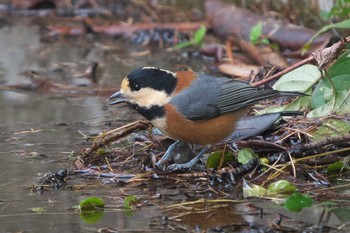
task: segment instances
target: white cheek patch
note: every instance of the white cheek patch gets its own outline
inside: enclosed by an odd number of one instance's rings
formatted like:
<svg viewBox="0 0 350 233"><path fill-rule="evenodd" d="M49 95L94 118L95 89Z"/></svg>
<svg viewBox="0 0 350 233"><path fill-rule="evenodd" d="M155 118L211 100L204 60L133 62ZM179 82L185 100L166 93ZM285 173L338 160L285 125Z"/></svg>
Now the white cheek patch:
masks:
<svg viewBox="0 0 350 233"><path fill-rule="evenodd" d="M169 102L170 98L168 94L167 94L163 91L158 91L154 89L146 87L147 88L142 88L138 91L132 91L128 90L124 91L123 95L127 98L130 103L134 103L140 106L141 107L150 108L150 107L155 105L162 106Z"/></svg>

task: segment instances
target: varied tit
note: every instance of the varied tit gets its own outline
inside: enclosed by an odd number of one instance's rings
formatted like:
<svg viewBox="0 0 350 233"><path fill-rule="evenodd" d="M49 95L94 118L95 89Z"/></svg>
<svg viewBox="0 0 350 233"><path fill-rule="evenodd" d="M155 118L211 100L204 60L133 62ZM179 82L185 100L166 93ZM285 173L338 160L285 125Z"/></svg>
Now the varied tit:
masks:
<svg viewBox="0 0 350 233"><path fill-rule="evenodd" d="M249 112L249 107L261 100L277 96L299 96L303 94L296 92L281 92L273 89L259 90L246 83L228 78L224 77L219 78L191 71L179 71L175 73L167 70L150 67L145 67L135 70L123 79L120 90L108 98L110 100L115 99L110 105L126 102L152 123L156 127L174 139L188 143L204 145L220 142L225 139L234 131L237 121Z"/></svg>

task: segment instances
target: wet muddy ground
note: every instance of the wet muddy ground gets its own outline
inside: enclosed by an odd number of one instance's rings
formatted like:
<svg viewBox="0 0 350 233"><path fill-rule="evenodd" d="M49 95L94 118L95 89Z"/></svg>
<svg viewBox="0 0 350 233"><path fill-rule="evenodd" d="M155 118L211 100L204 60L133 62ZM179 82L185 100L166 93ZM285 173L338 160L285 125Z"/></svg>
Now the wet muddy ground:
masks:
<svg viewBox="0 0 350 233"><path fill-rule="evenodd" d="M161 216L160 209L155 205L147 205L130 216L125 215L123 209L123 197L114 185L103 185L100 180L94 180L88 181L75 176L68 184L75 185L73 190L62 190L52 191L39 195L31 190L32 186L49 171L54 172L68 168L72 162L68 159L72 152L83 147L85 142L81 133L88 135L95 135L104 130L108 130L139 118L137 114L124 107L119 110L111 109L105 100L106 96L97 97L93 96L76 97L72 98L28 92L19 92L0 90L0 154L1 158L0 169L1 173L0 182L0 228L2 232L15 232L19 231L38 232L93 232L102 227L108 227L120 230L134 231L148 230L152 221ZM26 71L35 71L47 76L51 79L61 83L87 82L65 74L61 69L73 69L77 72L83 72L91 61L98 62L100 66L99 71L100 82L117 86L125 75L136 67L153 64L153 58L145 57L131 57L127 55L130 51L127 43L112 40L102 41L73 39L63 40L52 44L40 43L39 38L39 28L31 24L31 20L25 19L16 21L0 29L0 83L5 84L29 83L28 79L19 73ZM106 210L102 219L94 225L90 225L81 220L78 213L70 208L88 196L97 196L103 198L112 210ZM172 58L167 58L166 53L155 57L159 66L164 67L163 63L170 63ZM143 187L134 189L134 195L143 195ZM37 213L35 208L44 208L43 213ZM100 46L108 47L107 51ZM185 63L189 58L184 58Z"/></svg>
<svg viewBox="0 0 350 233"><path fill-rule="evenodd" d="M279 220L282 216L293 225L294 231L300 223L300 229L335 231L343 223L332 214L324 213L325 209L320 205L316 205L297 214L289 212L282 207L269 201L255 200L234 201L231 194L221 195L222 199L228 199L217 204L197 203L191 211L184 207L167 209L170 205L202 198L210 198L215 192L203 181L197 188L191 183L186 183L186 175L182 179L169 177L122 186L108 183L108 179L85 178L75 175L68 180L68 188L48 191L40 195L32 190L32 186L49 171L54 172L69 168L73 160L69 159L73 152L91 144L84 141L83 135L95 135L141 118L134 112L125 107L116 109L107 105L105 96L85 96L67 97L45 94L0 90L0 175L0 228L2 232L93 232L113 229L122 232L147 231L154 232L202 230L208 228L220 233L224 228L229 232L249 228L253 230L261 230ZM11 84L28 82L27 78L18 74L25 71L33 70L47 76L56 81L68 84L87 81L83 79L73 78L74 74L84 71L89 63L93 61L98 62L100 83L118 87L121 79L134 68L142 66L155 66L176 70L188 65L193 69L201 70L206 61L198 57L178 54L174 56L160 51L153 51L147 56L131 56L130 53L140 52L125 41L106 40L93 38L80 38L59 40L55 43L39 43L39 28L27 20L15 20L12 25L6 25L0 29L0 83ZM105 200L107 206L102 217L97 223L91 224L84 222L72 207L85 198L92 196L100 197ZM130 214L126 213L123 208L123 200L128 195L134 195L140 200L138 208ZM324 227L315 228L313 224L319 223Z"/></svg>

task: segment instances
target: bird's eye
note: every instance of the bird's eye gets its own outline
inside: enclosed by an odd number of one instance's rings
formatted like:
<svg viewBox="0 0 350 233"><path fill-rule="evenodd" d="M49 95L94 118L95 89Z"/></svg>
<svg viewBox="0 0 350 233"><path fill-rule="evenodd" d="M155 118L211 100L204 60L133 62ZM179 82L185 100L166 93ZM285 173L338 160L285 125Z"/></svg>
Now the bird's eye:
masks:
<svg viewBox="0 0 350 233"><path fill-rule="evenodd" d="M138 83L132 83L131 86L131 90L134 91L138 91L142 88L141 87Z"/></svg>

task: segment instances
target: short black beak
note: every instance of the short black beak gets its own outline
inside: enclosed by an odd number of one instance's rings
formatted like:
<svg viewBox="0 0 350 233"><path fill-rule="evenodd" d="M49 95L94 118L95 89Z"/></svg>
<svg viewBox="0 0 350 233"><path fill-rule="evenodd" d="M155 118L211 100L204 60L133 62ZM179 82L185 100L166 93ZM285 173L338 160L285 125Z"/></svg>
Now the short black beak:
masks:
<svg viewBox="0 0 350 233"><path fill-rule="evenodd" d="M119 91L115 93L106 99L108 100L106 101L109 101L113 99L117 99L113 101L108 104L113 105L126 102L126 100L123 96L120 91Z"/></svg>

